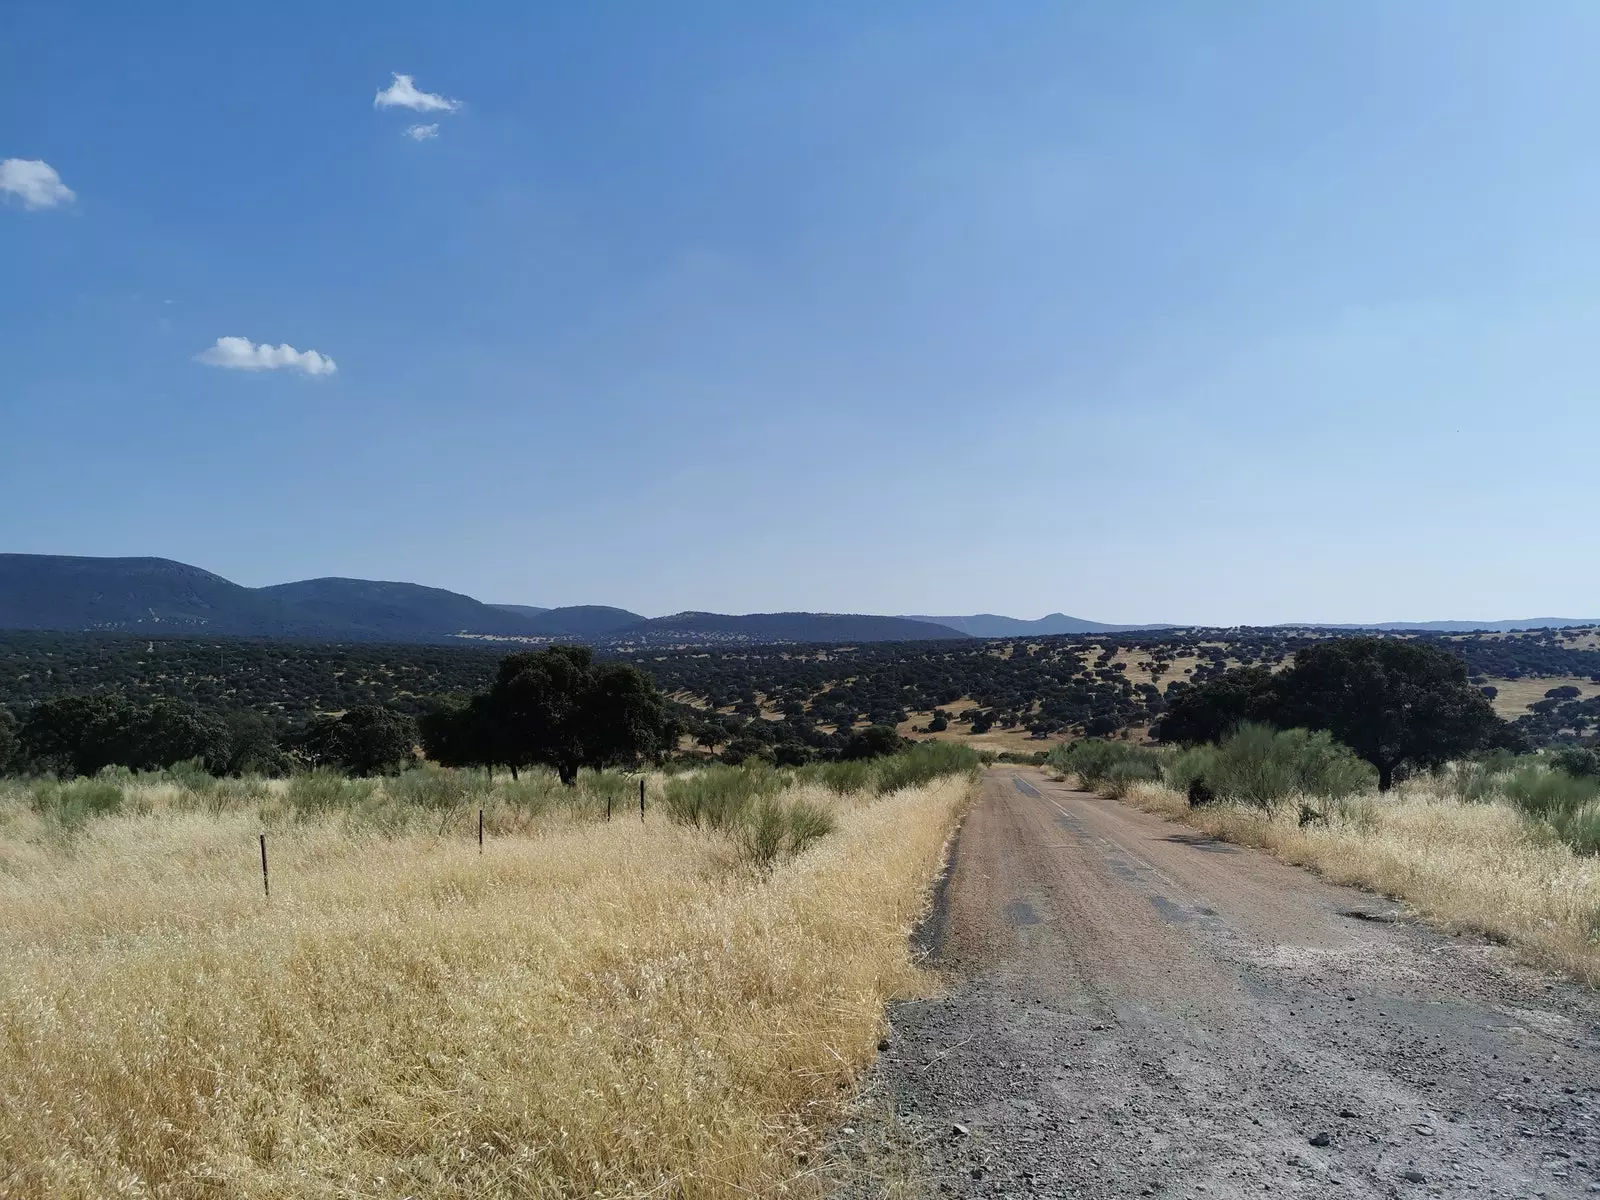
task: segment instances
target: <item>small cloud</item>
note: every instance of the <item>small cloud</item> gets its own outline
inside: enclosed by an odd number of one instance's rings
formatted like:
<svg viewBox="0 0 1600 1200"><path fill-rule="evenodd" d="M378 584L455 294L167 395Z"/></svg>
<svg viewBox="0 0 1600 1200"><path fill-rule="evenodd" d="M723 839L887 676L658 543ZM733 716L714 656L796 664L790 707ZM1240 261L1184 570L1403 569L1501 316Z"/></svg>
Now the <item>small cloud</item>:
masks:
<svg viewBox="0 0 1600 1200"><path fill-rule="evenodd" d="M438 136L439 124L413 124L404 131L404 135L416 141L428 140Z"/></svg>
<svg viewBox="0 0 1600 1200"><path fill-rule="evenodd" d="M375 95L374 108L402 107L419 112L452 112L461 108L461 103L438 94L423 92L416 88L413 76L399 73L392 73L393 81L389 87L381 90Z"/></svg>
<svg viewBox="0 0 1600 1200"><path fill-rule="evenodd" d="M287 368L298 370L310 376L330 375L337 370L334 360L313 350L301 352L286 344L275 346L264 344L258 345L243 337L219 337L214 345L195 356L197 361L222 368L254 371Z"/></svg>
<svg viewBox="0 0 1600 1200"><path fill-rule="evenodd" d="M40 160L13 159L0 161L0 192L19 196L25 208L32 209L50 208L75 199L75 193L63 184L58 173L46 163Z"/></svg>

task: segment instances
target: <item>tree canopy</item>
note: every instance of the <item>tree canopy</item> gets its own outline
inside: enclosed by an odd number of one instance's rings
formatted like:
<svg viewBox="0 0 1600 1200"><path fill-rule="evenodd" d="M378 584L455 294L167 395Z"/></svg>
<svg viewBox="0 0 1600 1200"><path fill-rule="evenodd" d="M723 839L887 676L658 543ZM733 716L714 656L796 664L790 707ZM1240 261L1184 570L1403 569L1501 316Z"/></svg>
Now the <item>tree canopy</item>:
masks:
<svg viewBox="0 0 1600 1200"><path fill-rule="evenodd" d="M513 653L503 659L488 693L474 697L467 705L425 717L421 730L428 755L445 764L505 765L513 770L538 763L554 768L564 783L573 783L580 768L633 763L669 750L676 728L668 719L665 702L651 679L629 663L595 662L589 647L558 645L537 651Z"/></svg>
<svg viewBox="0 0 1600 1200"><path fill-rule="evenodd" d="M1425 642L1376 637L1345 637L1313 642L1298 651L1293 666L1276 676L1261 668L1238 668L1179 693L1153 731L1161 741L1190 744L1219 741L1247 722L1264 722L1280 728L1326 730L1378 770L1380 790L1388 790L1399 773L1418 767L1435 767L1457 755L1517 741L1513 729L1497 717L1485 696L1469 683L1466 665L1458 657Z"/></svg>
<svg viewBox="0 0 1600 1200"><path fill-rule="evenodd" d="M413 757L418 738L417 724L411 717L382 706L363 704L338 717L324 716L313 721L294 740L294 750L315 765L335 766L358 776L391 773Z"/></svg>

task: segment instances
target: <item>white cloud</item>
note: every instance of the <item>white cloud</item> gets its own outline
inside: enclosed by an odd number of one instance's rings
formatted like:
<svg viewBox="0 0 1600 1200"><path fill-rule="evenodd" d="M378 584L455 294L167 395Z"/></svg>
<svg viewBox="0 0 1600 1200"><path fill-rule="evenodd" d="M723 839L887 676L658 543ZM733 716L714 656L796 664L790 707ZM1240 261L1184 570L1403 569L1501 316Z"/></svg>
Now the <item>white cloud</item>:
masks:
<svg viewBox="0 0 1600 1200"><path fill-rule="evenodd" d="M454 112L462 106L459 101L448 99L438 94L423 92L416 88L413 75L393 73L393 82L389 87L381 90L375 95L374 108L402 107L419 112Z"/></svg>
<svg viewBox="0 0 1600 1200"><path fill-rule="evenodd" d="M275 346L264 344L258 345L243 337L219 337L214 345L195 356L197 361L218 367L252 371L287 368L295 369L312 376L329 375L337 370L334 360L313 350L301 352L286 344Z"/></svg>
<svg viewBox="0 0 1600 1200"><path fill-rule="evenodd" d="M12 159L0 161L0 192L19 196L27 209L49 208L75 199L75 193L63 184L58 173L46 163L40 160Z"/></svg>
<svg viewBox="0 0 1600 1200"><path fill-rule="evenodd" d="M413 124L404 131L404 135L418 141L427 140L438 136L439 124Z"/></svg>

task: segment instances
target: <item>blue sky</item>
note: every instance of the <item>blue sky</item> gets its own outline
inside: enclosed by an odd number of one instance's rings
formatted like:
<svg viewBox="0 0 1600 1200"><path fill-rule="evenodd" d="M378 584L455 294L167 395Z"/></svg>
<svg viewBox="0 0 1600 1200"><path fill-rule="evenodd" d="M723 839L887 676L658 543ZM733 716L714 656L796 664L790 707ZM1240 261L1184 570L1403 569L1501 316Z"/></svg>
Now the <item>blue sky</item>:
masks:
<svg viewBox="0 0 1600 1200"><path fill-rule="evenodd" d="M420 581L507 603L617 603L652 615L681 609L1067 613L1105 620L1240 622L1600 615L1595 451L1600 430L1600 5L1573 3L867 3L115 5L12 0L0 12L0 422L0 549L178 557L251 585L329 574ZM398 72L454 110L374 105Z"/></svg>

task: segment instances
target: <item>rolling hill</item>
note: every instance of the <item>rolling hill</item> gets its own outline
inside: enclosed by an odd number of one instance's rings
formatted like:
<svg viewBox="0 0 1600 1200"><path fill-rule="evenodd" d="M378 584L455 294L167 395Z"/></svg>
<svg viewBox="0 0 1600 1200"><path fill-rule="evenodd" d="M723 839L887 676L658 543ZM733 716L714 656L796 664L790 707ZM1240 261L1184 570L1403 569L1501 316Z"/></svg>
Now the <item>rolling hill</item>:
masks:
<svg viewBox="0 0 1600 1200"><path fill-rule="evenodd" d="M964 635L944 627L895 617L799 613L729 615L687 612L654 620L615 606L584 605L545 609L514 605L489 605L461 593L409 583L328 577L250 589L195 566L160 558L105 558L0 553L0 629L290 637L339 641L446 642L475 637L536 644L554 639L618 644L683 645L749 642L886 641L958 638Z"/></svg>

